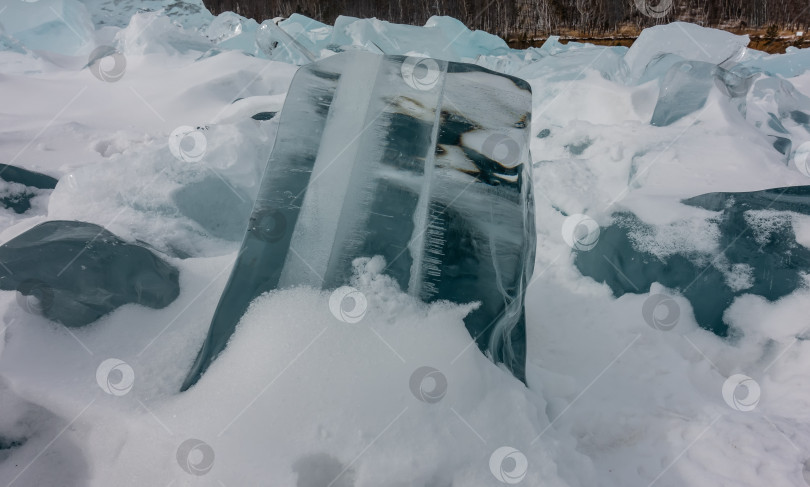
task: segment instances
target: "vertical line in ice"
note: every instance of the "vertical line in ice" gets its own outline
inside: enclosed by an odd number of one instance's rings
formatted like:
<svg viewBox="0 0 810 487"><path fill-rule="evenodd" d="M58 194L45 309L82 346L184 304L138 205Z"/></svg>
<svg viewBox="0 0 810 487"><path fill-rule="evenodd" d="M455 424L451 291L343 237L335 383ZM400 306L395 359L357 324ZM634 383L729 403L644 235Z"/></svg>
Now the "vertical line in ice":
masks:
<svg viewBox="0 0 810 487"><path fill-rule="evenodd" d="M279 283L279 288L304 284L319 288L323 285L338 230L343 203L352 185L352 170L361 148L362 134L373 92L382 57L363 53L355 53L344 68L330 108L311 178L293 234L290 247L296 251L288 254Z"/></svg>
<svg viewBox="0 0 810 487"><path fill-rule="evenodd" d="M413 217L414 227L414 233L408 245L412 260L408 289L409 294L418 298L422 298L426 246L426 242L430 237L429 233L431 222L430 214L431 193L436 157L436 151L442 111L442 104L447 73L446 68L446 63L441 63L442 73L436 103L433 124L430 141L425 159L422 187Z"/></svg>

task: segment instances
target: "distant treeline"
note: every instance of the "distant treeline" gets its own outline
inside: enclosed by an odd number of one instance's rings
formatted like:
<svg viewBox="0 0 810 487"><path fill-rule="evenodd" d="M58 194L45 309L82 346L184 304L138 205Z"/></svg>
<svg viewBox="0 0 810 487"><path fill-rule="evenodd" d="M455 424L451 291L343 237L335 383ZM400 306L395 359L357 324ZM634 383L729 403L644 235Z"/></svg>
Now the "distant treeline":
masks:
<svg viewBox="0 0 810 487"><path fill-rule="evenodd" d="M472 29L480 29L507 38L527 38L572 31L584 35L599 35L639 29L656 24L684 20L708 26L730 29L765 29L774 25L779 29L802 30L810 26L810 1L806 0L387 0L203 0L207 7L215 14L225 11L232 11L259 21L280 16L285 17L296 12L329 24L333 23L339 14L365 18L373 17L397 23L420 25L433 15L447 15L459 19Z"/></svg>

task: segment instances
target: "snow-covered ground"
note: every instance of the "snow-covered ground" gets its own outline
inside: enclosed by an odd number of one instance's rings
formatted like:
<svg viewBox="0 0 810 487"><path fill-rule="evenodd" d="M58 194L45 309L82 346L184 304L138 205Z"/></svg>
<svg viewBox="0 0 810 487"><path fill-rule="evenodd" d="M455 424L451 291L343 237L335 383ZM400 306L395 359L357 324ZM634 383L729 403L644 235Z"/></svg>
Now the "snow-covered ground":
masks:
<svg viewBox="0 0 810 487"><path fill-rule="evenodd" d="M470 32L454 19L432 18L424 28L341 17L333 28L300 16L260 25L230 13L214 17L199 2L92 0L5 0L0 7L0 161L60 178L56 188L36 196L25 214L0 209L0 243L46 220L71 219L96 223L127 240L147 242L180 270L181 295L160 311L127 304L85 328L71 330L24 311L15 292L0 291L0 484L23 486L85 485L462 486L515 484L538 486L801 486L810 480L810 291L806 286L775 302L743 294L725 311L732 333L724 339L697 325L689 301L659 285L614 299L608 287L580 274L574 264L570 217L607 227L614 212L630 212L659 230L640 243L657 255L717 247L718 234L706 210L685 206L679 200L709 192L747 191L808 184L809 122L791 112L810 113L810 53L798 50L772 56L745 49L747 38L682 23L646 30L631 49L548 41L542 48L517 51L485 32ZM238 250L246 201L254 197L278 122L251 119L255 113L279 111L298 64L334 54L338 47L477 63L528 80L533 88L532 143L538 245L534 277L527 291L528 388L479 353L461 321L470 306L442 303L426 306L398 290L374 255L358 263L352 284L368 298L368 309L360 323L343 323L330 312L329 293L300 288L261 297L252 304L226 350L193 389L177 393L202 341ZM650 326L643 305L656 294L669 294L679 314L675 328ZM180 126L197 134L202 158L175 155L169 145ZM810 217L796 214L791 221L799 244L810 248ZM233 202L208 215L189 210L217 198ZM787 150L774 147L776 136L791 141ZM709 65L712 77L691 76ZM726 279L746 279L731 269Z"/></svg>

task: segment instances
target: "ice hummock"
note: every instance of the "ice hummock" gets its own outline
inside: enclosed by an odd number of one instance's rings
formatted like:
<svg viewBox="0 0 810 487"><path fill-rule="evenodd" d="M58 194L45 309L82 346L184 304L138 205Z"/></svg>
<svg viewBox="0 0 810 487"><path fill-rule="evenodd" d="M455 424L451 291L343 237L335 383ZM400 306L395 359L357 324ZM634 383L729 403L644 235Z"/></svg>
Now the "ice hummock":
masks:
<svg viewBox="0 0 810 487"><path fill-rule="evenodd" d="M575 264L582 274L607 284L617 297L630 293L647 293L653 283L659 283L682 294L691 303L697 322L704 328L722 336L728 335L729 325L723 315L736 297L744 295L758 295L772 302L790 294L805 285L805 275L810 274L810 250L798 244L794 228L794 215L810 215L810 185L739 193L710 193L683 200L684 204L714 212L709 218L708 226L716 226L717 238L716 247L710 249L674 248L661 252L658 234L668 230L643 222L630 212L613 214L613 224L601 230L598 243L591 251L577 252ZM683 232L693 229L704 233L706 226L675 222L670 225ZM687 233L685 240L701 238Z"/></svg>
<svg viewBox="0 0 810 487"><path fill-rule="evenodd" d="M524 291L532 271L535 240L528 146L531 92L526 82L475 66L421 58L349 52L303 67L296 75L281 116L279 132L253 210L238 259L212 321L209 335L183 389L192 386L224 347L251 301L266 291L303 285L332 290L347 283L355 258L379 255L387 262L386 269L404 291L425 301L480 302L480 306L464 320L480 348L497 362L503 362L518 377L524 379L525 345Z"/></svg>
<svg viewBox="0 0 810 487"><path fill-rule="evenodd" d="M682 22L675 22L643 30L638 38L628 50L624 58L628 71L629 80L641 80L646 70L652 67L664 56L678 57L682 60L700 61L717 65L742 61L750 40L747 35L735 35L729 32L701 27L694 24Z"/></svg>
<svg viewBox="0 0 810 487"><path fill-rule="evenodd" d="M125 242L100 226L89 223L70 221L46 221L0 246L0 289L18 291L23 308L69 327L84 326L125 304L134 303L153 308L165 308L179 295L178 271L147 248Z"/></svg>
<svg viewBox="0 0 810 487"><path fill-rule="evenodd" d="M395 24L377 19L362 19L340 15L332 27L299 14L294 14L286 19L265 20L256 33L256 41L261 55L270 59L301 65L347 50L358 50L389 55L415 55L453 61L474 62L484 56L515 56L520 52L509 48L503 39L483 31L471 31L461 22L448 16L433 16L422 26Z"/></svg>
<svg viewBox="0 0 810 487"><path fill-rule="evenodd" d="M91 49L94 31L94 27L87 9L83 3L78 0L39 0L34 2L18 1L4 2L0 22L1 30L33 50L44 50L64 55L86 55Z"/></svg>

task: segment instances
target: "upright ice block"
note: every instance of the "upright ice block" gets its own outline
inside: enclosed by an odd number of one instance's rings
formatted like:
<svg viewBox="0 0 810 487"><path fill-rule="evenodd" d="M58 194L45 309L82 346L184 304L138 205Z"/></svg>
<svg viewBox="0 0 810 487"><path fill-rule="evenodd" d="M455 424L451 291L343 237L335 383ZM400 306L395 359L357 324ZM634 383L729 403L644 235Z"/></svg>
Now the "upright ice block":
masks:
<svg viewBox="0 0 810 487"><path fill-rule="evenodd" d="M382 255L388 264L386 270L405 291L425 301L482 302L464 321L480 348L494 360L506 364L518 378L524 378L525 344L523 294L533 268L535 239L529 148L531 92L527 82L473 65L421 58L348 52L302 67L295 76L280 116L279 128L238 259L215 312L206 341L182 389L192 386L221 351L250 302L263 292L302 284L330 290L345 284L351 276L351 263L356 257Z"/></svg>

